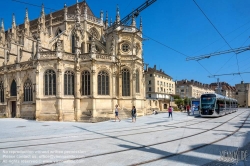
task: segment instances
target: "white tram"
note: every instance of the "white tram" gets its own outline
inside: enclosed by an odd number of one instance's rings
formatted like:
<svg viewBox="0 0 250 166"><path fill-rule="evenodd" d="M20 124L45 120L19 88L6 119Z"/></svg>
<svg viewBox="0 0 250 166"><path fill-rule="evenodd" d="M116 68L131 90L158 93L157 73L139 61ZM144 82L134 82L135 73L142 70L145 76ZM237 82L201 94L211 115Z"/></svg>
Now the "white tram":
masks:
<svg viewBox="0 0 250 166"><path fill-rule="evenodd" d="M217 117L225 115L231 113L236 112L238 107L238 103L236 99L226 97L226 96L221 95L213 93L208 93L210 94L205 94L201 95L200 102L200 113L201 117Z"/></svg>

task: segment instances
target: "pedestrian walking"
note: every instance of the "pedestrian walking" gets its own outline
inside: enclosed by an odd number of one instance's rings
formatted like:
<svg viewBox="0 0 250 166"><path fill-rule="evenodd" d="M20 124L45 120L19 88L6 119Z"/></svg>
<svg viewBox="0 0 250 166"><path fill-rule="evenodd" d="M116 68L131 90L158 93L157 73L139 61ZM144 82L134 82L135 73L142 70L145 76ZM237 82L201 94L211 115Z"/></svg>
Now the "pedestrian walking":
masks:
<svg viewBox="0 0 250 166"><path fill-rule="evenodd" d="M169 106L168 110L169 116L168 118L170 118L170 115L172 119L173 118L172 115L173 110L172 106Z"/></svg>
<svg viewBox="0 0 250 166"><path fill-rule="evenodd" d="M118 105L116 105L115 108L115 123L117 118L118 119L119 119L119 123L121 120L119 118L118 113L119 111Z"/></svg>
<svg viewBox="0 0 250 166"><path fill-rule="evenodd" d="M132 118L132 122L136 122L136 110L135 106L133 106L131 112Z"/></svg>

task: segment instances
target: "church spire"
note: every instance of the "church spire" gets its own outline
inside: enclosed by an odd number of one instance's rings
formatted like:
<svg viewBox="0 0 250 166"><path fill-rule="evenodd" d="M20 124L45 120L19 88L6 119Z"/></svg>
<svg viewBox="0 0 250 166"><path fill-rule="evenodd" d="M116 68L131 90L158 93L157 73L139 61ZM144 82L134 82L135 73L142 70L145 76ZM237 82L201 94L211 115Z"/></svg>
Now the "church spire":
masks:
<svg viewBox="0 0 250 166"><path fill-rule="evenodd" d="M76 22L78 22L79 24L80 20L80 11L79 7L78 0L77 0L77 4L75 12L76 16Z"/></svg>
<svg viewBox="0 0 250 166"><path fill-rule="evenodd" d="M15 28L16 26L15 18L15 14L13 12L12 19L12 28Z"/></svg>
<svg viewBox="0 0 250 166"><path fill-rule="evenodd" d="M140 30L142 33L142 17L140 17Z"/></svg>
<svg viewBox="0 0 250 166"><path fill-rule="evenodd" d="M103 11L101 10L100 14L100 18L103 22Z"/></svg>
<svg viewBox="0 0 250 166"><path fill-rule="evenodd" d="M136 25L136 23L134 15L133 14L132 19L131 26L135 27Z"/></svg>
<svg viewBox="0 0 250 166"><path fill-rule="evenodd" d="M41 15L42 17L45 16L44 8L44 4L42 3Z"/></svg>
<svg viewBox="0 0 250 166"><path fill-rule="evenodd" d="M119 8L117 4L116 18L116 23L119 24L120 20Z"/></svg>
<svg viewBox="0 0 250 166"><path fill-rule="evenodd" d="M28 13L28 9L26 7L25 16L25 22L29 22Z"/></svg>
<svg viewBox="0 0 250 166"><path fill-rule="evenodd" d="M2 17L1 22L1 31L4 32L5 31L4 26L4 21Z"/></svg>
<svg viewBox="0 0 250 166"><path fill-rule="evenodd" d="M108 12L106 10L106 16L105 23L105 27L108 28Z"/></svg>

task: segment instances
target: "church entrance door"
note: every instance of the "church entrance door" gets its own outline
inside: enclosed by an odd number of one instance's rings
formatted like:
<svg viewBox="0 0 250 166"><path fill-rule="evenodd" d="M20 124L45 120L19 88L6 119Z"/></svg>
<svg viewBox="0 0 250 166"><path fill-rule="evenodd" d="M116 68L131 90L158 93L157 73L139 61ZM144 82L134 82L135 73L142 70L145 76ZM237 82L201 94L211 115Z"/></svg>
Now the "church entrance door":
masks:
<svg viewBox="0 0 250 166"><path fill-rule="evenodd" d="M16 117L16 101L11 101L11 107L12 105L11 110L12 108L11 112L11 116L12 118Z"/></svg>

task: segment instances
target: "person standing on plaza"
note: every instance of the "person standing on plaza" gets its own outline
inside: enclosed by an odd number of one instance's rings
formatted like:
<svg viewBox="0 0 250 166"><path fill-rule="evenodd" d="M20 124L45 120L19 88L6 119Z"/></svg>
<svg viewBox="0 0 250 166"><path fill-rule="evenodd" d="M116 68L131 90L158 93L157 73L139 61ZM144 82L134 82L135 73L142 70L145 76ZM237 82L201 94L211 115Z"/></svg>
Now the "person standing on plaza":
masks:
<svg viewBox="0 0 250 166"><path fill-rule="evenodd" d="M168 118L170 118L170 115L172 119L173 118L172 115L173 110L172 106L169 106L168 110L169 116Z"/></svg>
<svg viewBox="0 0 250 166"><path fill-rule="evenodd" d="M117 118L118 119L119 119L119 123L121 120L119 118L118 113L119 111L118 105L116 105L115 108L115 123Z"/></svg>
<svg viewBox="0 0 250 166"><path fill-rule="evenodd" d="M188 115L190 114L190 106L188 104L186 107Z"/></svg>
<svg viewBox="0 0 250 166"><path fill-rule="evenodd" d="M133 106L131 112L132 118L132 122L136 122L136 110L135 106Z"/></svg>

